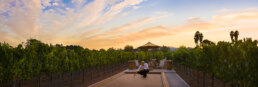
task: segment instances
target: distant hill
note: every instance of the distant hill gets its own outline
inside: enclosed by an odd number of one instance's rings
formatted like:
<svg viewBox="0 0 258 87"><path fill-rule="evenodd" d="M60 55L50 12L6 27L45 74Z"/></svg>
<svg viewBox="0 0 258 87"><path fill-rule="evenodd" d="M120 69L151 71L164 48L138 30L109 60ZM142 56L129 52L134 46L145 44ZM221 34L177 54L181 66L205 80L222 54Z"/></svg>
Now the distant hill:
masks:
<svg viewBox="0 0 258 87"><path fill-rule="evenodd" d="M173 47L169 47L170 49L170 51L174 51L178 49L179 48Z"/></svg>

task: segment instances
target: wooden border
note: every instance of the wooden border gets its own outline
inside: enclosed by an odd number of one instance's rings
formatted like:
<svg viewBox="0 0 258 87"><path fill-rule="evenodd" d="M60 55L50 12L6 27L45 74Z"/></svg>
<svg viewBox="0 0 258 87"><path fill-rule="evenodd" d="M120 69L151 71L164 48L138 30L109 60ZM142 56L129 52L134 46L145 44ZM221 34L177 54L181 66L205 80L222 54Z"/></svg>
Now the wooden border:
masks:
<svg viewBox="0 0 258 87"><path fill-rule="evenodd" d="M168 81L167 80L164 72L161 72L162 81L163 83L163 87L170 87Z"/></svg>

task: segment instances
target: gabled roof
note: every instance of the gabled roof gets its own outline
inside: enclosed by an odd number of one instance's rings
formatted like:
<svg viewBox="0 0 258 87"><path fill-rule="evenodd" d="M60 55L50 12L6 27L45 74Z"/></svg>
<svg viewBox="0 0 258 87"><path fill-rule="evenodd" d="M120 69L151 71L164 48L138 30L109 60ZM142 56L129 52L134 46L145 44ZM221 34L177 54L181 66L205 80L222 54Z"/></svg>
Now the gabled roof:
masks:
<svg viewBox="0 0 258 87"><path fill-rule="evenodd" d="M150 42L149 42L144 45L139 47L139 48L146 47L161 47Z"/></svg>

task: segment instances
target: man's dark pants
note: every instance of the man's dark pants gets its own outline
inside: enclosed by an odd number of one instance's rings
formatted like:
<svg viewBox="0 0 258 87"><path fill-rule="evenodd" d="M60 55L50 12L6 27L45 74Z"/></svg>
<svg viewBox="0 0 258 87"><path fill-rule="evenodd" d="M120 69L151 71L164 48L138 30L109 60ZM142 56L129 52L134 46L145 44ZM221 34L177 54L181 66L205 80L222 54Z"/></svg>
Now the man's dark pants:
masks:
<svg viewBox="0 0 258 87"><path fill-rule="evenodd" d="M150 71L147 69L145 69L138 72L138 73L142 75L143 75L144 79L145 78L147 77L147 73Z"/></svg>

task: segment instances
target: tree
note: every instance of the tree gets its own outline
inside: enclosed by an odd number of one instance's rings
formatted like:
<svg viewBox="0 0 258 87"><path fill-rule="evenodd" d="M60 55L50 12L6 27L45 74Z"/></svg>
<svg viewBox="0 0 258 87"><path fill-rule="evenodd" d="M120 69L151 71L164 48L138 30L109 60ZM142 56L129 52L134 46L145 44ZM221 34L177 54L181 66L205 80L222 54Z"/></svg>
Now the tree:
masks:
<svg viewBox="0 0 258 87"><path fill-rule="evenodd" d="M196 46L198 46L198 42L200 42L200 45L202 43L203 39L203 34L198 31L197 31L194 36L194 40L196 44Z"/></svg>
<svg viewBox="0 0 258 87"><path fill-rule="evenodd" d="M194 36L194 40L196 44L197 47L198 45L199 37L199 33L201 32L197 31Z"/></svg>
<svg viewBox="0 0 258 87"><path fill-rule="evenodd" d="M206 39L202 41L202 45L215 45L215 43L207 39Z"/></svg>
<svg viewBox="0 0 258 87"><path fill-rule="evenodd" d="M236 30L234 34L235 38L235 41L238 41L239 32Z"/></svg>
<svg viewBox="0 0 258 87"><path fill-rule="evenodd" d="M84 48L78 45L69 45L65 47L67 48L66 49L81 50Z"/></svg>
<svg viewBox="0 0 258 87"><path fill-rule="evenodd" d="M163 46L159 49L163 52L167 52L171 49L170 48L166 46Z"/></svg>
<svg viewBox="0 0 258 87"><path fill-rule="evenodd" d="M128 51L132 52L134 50L133 46L127 45L124 47L124 51Z"/></svg>
<svg viewBox="0 0 258 87"><path fill-rule="evenodd" d="M239 32L236 30L235 32L233 31L230 32L230 36L232 43L239 41L238 40Z"/></svg>
<svg viewBox="0 0 258 87"><path fill-rule="evenodd" d="M234 31L231 31L230 34L231 40L233 44L234 41L234 35L235 35Z"/></svg>
<svg viewBox="0 0 258 87"><path fill-rule="evenodd" d="M199 35L199 40L201 44L203 40L203 34L201 32Z"/></svg>

